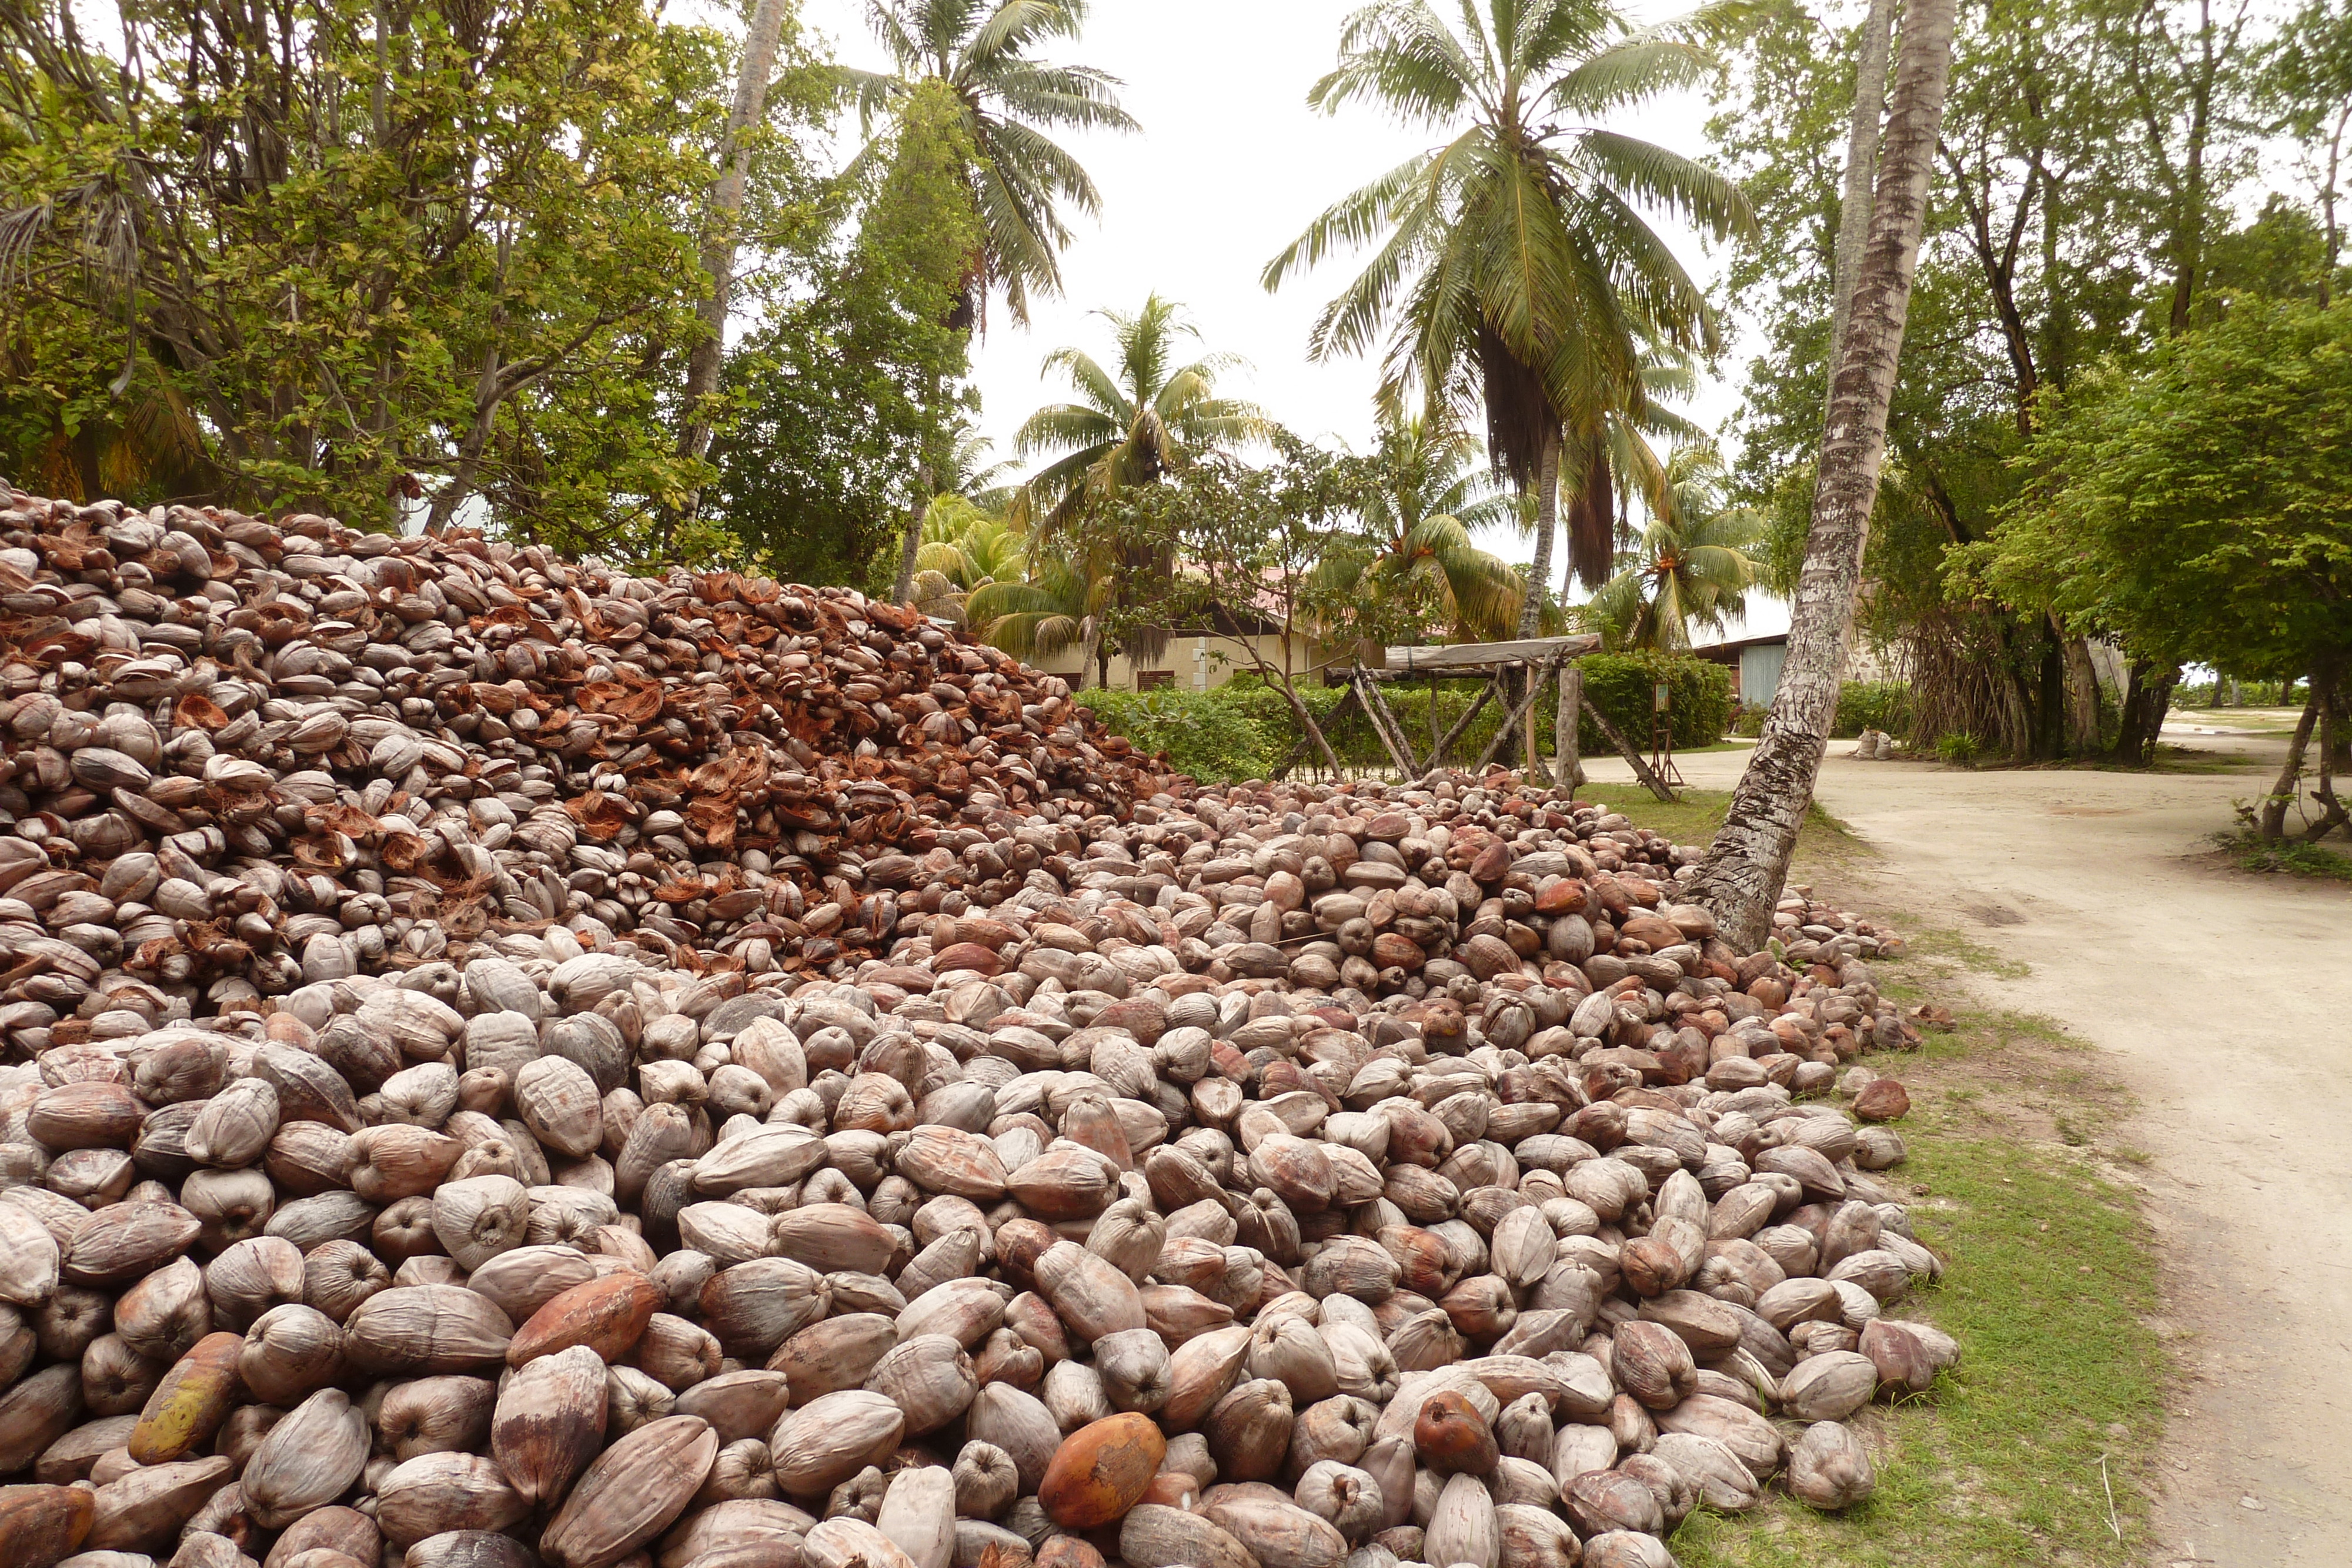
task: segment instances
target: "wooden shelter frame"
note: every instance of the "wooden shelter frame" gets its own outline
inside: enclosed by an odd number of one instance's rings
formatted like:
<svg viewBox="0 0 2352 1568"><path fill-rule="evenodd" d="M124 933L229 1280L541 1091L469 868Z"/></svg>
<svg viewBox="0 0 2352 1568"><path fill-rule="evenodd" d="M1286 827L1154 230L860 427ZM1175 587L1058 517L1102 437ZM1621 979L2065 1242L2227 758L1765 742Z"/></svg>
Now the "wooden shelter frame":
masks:
<svg viewBox="0 0 2352 1568"><path fill-rule="evenodd" d="M1523 739L1525 770L1529 778L1571 789L1579 768L1578 712L1589 716L1649 792L1664 802L1677 799L1672 789L1584 693L1580 656L1597 651L1600 640L1591 633L1489 643L1388 647L1380 670L1356 661L1347 672L1348 693L1325 723L1336 721L1351 704L1363 712L1403 779L1424 783L1444 767L1447 754L1491 699L1509 709L1505 721L1468 771L1479 773L1496 758L1516 731ZM1432 695L1432 729L1435 728L1437 683L1444 677L1482 674L1487 678L1470 706L1443 736L1433 736L1427 761L1419 759L1402 725L1380 691L1382 680L1405 679L1426 673ZM1537 744L1534 706L1548 685L1556 693L1556 754L1548 769ZM1308 747L1304 740L1275 772L1280 779L1303 758ZM1524 673L1524 685L1516 703L1510 694L1513 673Z"/></svg>

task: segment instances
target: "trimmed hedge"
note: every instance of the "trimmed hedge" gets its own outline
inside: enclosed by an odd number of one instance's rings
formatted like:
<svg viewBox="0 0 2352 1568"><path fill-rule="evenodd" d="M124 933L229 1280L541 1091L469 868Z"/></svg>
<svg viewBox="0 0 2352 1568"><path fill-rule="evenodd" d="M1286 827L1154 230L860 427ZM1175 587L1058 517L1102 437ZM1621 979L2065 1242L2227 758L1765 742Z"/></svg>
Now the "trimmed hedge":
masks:
<svg viewBox="0 0 2352 1568"><path fill-rule="evenodd" d="M1208 693L1165 688L1146 692L1087 690L1076 695L1109 728L1148 751L1167 751L1175 768L1210 784L1264 778L1292 754L1304 736L1281 692L1245 676ZM1685 656L1591 655L1583 660L1587 694L1636 748L1648 749L1652 688L1662 679L1671 687L1675 746L1687 748L1720 739L1731 708L1727 668ZM1419 758L1426 758L1437 734L1449 729L1476 697L1482 681L1444 681L1435 688L1420 680L1385 685L1382 692ZM1329 717L1346 698L1346 688L1301 684L1298 693L1346 768L1384 771L1392 765L1370 721L1353 705L1335 722ZM1503 706L1492 700L1449 751L1449 762L1461 767L1475 761L1503 722ZM1548 695L1538 699L1538 742L1548 759L1552 753L1556 705ZM1580 727L1580 748L1586 757L1611 755L1612 750L1588 717ZM1500 759L1516 766L1516 752Z"/></svg>

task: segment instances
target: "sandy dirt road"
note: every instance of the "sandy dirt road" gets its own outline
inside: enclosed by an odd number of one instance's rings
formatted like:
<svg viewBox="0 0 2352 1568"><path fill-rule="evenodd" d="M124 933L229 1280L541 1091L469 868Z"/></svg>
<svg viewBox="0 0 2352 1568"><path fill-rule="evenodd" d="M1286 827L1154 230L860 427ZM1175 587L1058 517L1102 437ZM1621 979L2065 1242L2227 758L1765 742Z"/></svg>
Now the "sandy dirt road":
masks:
<svg viewBox="0 0 2352 1568"><path fill-rule="evenodd" d="M1869 869L1887 908L1908 911L2031 967L2022 978L1976 981L1987 1004L2045 1015L2104 1050L2137 1103L2119 1135L2154 1156L2144 1181L2166 1268L2165 1308L2181 1372L2161 1458L2155 1563L2238 1568L2342 1568L2352 1563L2352 887L2222 871L2207 853L2210 834L2231 824L2232 800L2266 789L2268 772L2148 775L2067 770L1975 772L1849 759L1850 743L1832 743L1818 792L1822 805L1884 856ZM1746 753L1713 753L1679 759L1690 785L1722 789L1735 782ZM2173 738L2277 762L2276 738L2182 733ZM1629 780L1622 760L1587 764L1596 780Z"/></svg>

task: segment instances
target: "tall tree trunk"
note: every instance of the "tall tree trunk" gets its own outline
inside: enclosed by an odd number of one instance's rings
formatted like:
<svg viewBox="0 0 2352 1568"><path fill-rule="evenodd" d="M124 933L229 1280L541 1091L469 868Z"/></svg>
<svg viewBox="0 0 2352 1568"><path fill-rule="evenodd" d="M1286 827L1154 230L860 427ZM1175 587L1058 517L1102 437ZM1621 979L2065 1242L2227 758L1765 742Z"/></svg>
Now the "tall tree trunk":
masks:
<svg viewBox="0 0 2352 1568"><path fill-rule="evenodd" d="M1711 909L1736 948L1751 952L1764 943L1816 781L1846 662L1851 618L1883 461L1886 429L1949 73L1956 0L1913 0L1906 10L1868 239L1856 274L1847 340L1835 371L1834 393L1818 462L1815 498L1794 603L1787 661L1768 719L1719 831L1690 889L1693 901Z"/></svg>
<svg viewBox="0 0 2352 1568"><path fill-rule="evenodd" d="M1537 482L1537 544L1534 559L1529 568L1517 635L1522 640L1538 635L1542 612L1549 595L1549 574L1551 568L1557 528L1561 439L1556 431L1548 435L1539 463Z"/></svg>
<svg viewBox="0 0 2352 1568"><path fill-rule="evenodd" d="M2270 793L2263 799L2258 816L2258 831L2263 841L2274 842L2284 838L2285 816L2299 797L2301 774L2320 710L2320 684L2315 677L2311 685L2311 692L2292 737L2282 768Z"/></svg>
<svg viewBox="0 0 2352 1568"><path fill-rule="evenodd" d="M1826 423L1834 394L1834 381L1851 317L1851 293L1857 262L1869 236L1873 186L1883 121L1895 0L1872 0L1863 26L1857 61L1856 91L1849 135L1839 229L1833 258L1833 294L1831 338L1826 361L1823 416Z"/></svg>
<svg viewBox="0 0 2352 1568"><path fill-rule="evenodd" d="M2129 677L2122 705L2122 722L2116 750L2117 759L2132 766L2146 767L2153 764L2161 726L2182 671L2179 664L2165 665L2135 658L2129 665Z"/></svg>
<svg viewBox="0 0 2352 1568"><path fill-rule="evenodd" d="M699 309L706 337L690 350L683 398L684 420L677 450L683 456L697 460L706 456L714 433L706 402L718 388L733 283L740 217L751 158L748 133L762 120L774 60L790 0L759 0L744 40L738 81L719 152L720 172L711 190L701 266L710 279L710 291ZM698 511L701 494L698 486L682 508L688 517Z"/></svg>
<svg viewBox="0 0 2352 1568"><path fill-rule="evenodd" d="M2312 680L2313 702L2317 709L2320 759L2313 794L2322 814L2305 834L2308 842L2317 842L2336 827L2352 822L2352 814L2336 793L2335 785L2339 761L2337 754L2342 738L2343 690L2338 662L2331 658L2315 669Z"/></svg>
<svg viewBox="0 0 2352 1568"><path fill-rule="evenodd" d="M917 495L910 504L902 543L902 551L893 589L892 602L904 605L910 602L913 596L913 584L921 541L923 522L930 497L931 484L929 468L927 465L919 466L917 472Z"/></svg>
<svg viewBox="0 0 2352 1568"><path fill-rule="evenodd" d="M2052 632L2058 637L2065 663L2066 747L2071 755L2089 756L2100 749L2101 732L2097 675L2086 638L2066 632L2053 621Z"/></svg>

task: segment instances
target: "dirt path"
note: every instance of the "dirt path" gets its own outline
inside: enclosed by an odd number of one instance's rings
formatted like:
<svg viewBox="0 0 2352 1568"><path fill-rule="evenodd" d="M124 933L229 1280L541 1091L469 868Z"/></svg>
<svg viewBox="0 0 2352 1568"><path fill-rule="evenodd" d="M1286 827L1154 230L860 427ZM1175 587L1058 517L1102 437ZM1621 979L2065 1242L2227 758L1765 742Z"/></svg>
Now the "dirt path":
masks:
<svg viewBox="0 0 2352 1568"><path fill-rule="evenodd" d="M2105 1051L2138 1103L2120 1136L2153 1155L2146 1185L2165 1260L2168 1322L2184 1375L2169 1409L2156 1529L2158 1563L2244 1568L2340 1568L2352 1562L2352 888L2221 871L2205 853L2208 835L2231 822L2231 801L2265 789L2267 773L2145 775L2076 771L1958 772L1919 764L1853 762L1835 742L1818 792L1822 805L1881 852L1885 901L2032 967L2025 977L1981 981L1989 1003L2050 1017ZM1719 752L1680 759L1692 786L1729 788L1746 754ZM2182 735L2195 745L2276 758L2276 739ZM1601 780L1627 776L1614 758L1588 771Z"/></svg>

